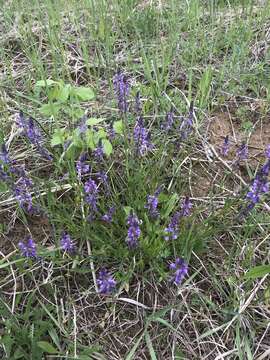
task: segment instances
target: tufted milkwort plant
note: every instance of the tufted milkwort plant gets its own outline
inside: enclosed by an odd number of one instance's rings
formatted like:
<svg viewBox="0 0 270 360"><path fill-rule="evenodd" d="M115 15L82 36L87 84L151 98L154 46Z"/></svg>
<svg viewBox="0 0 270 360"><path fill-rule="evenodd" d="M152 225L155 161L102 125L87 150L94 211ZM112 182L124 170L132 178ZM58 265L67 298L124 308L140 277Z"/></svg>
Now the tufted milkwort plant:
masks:
<svg viewBox="0 0 270 360"><path fill-rule="evenodd" d="M19 130L19 135L30 147L29 151L42 160L45 166L50 167L53 177L48 182L48 187L43 183L43 192L35 186L31 176L31 165L12 159L13 153L3 142L0 155L1 164L0 171L1 180L17 201L18 206L25 215L30 216L38 209L46 209L44 213L52 229L51 236L55 250L50 247L54 253L65 261L73 261L73 268L78 267L81 261L88 264L96 290L101 295L115 294L122 281L115 281L128 271L131 280L133 272L151 267L168 286L184 286L185 281L192 272L189 264L192 252L204 247L203 241L208 239L210 226L204 216L197 217L196 213L200 213L200 206L193 201L187 191L187 177L179 173L183 159L189 153L194 129L194 107L192 101L184 115L177 113L176 109L171 108L165 111L158 126L151 126L151 115L144 110L144 99L138 90L133 90L128 75L118 72L113 79L114 96L113 100L118 108L118 118L89 117L85 115L68 126L63 123L53 133L49 147L47 136L33 118L28 118L21 112L17 115L16 124ZM264 194L268 193L269 155L269 147L266 152L267 160L252 182L243 202L246 206L245 213L252 210ZM22 257L37 259L37 240L31 237L17 243ZM248 157L248 147L244 142L236 152L236 163ZM225 158L229 150L229 136L226 136L221 152ZM124 270L116 270L120 262ZM49 252L43 251L44 260ZM132 270L128 270L132 263Z"/></svg>

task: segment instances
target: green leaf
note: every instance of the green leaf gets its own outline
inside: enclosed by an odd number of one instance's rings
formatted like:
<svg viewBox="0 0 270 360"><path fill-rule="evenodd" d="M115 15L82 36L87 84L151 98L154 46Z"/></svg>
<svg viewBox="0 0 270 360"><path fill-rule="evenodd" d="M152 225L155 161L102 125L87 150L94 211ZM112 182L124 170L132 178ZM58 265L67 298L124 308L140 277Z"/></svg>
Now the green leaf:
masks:
<svg viewBox="0 0 270 360"><path fill-rule="evenodd" d="M123 121L121 120L117 121L116 120L113 124L113 128L117 134L123 134Z"/></svg>
<svg viewBox="0 0 270 360"><path fill-rule="evenodd" d="M244 278L249 279L253 279L262 277L270 273L270 265L261 265L250 269L244 276Z"/></svg>
<svg viewBox="0 0 270 360"><path fill-rule="evenodd" d="M96 146L95 147L94 136L93 131L89 129L85 133L85 139L87 147L91 149L92 150L94 150Z"/></svg>
<svg viewBox="0 0 270 360"><path fill-rule="evenodd" d="M65 129L56 129L54 133L51 140L51 145L52 147L62 144L64 144L65 133Z"/></svg>
<svg viewBox="0 0 270 360"><path fill-rule="evenodd" d="M86 87L73 87L73 94L79 98L80 100L85 101L91 100L95 97L94 90L93 92L92 88Z"/></svg>
<svg viewBox="0 0 270 360"><path fill-rule="evenodd" d="M151 339L148 332L145 333L145 338L146 342L149 352L151 359L152 360L157 360L157 357L155 353Z"/></svg>
<svg viewBox="0 0 270 360"><path fill-rule="evenodd" d="M59 90L56 96L57 99L63 102L66 102L68 99L70 94L71 86L68 84L66 85L59 89Z"/></svg>
<svg viewBox="0 0 270 360"><path fill-rule="evenodd" d="M131 360L133 359L137 349L144 335L144 332L138 339L127 356L125 359L126 360Z"/></svg>
<svg viewBox="0 0 270 360"><path fill-rule="evenodd" d="M38 87L48 87L58 83L58 82L51 79L47 79L45 80L40 80L36 82L35 86Z"/></svg>
<svg viewBox="0 0 270 360"><path fill-rule="evenodd" d="M56 115L62 107L62 105L60 104L53 103L49 103L41 106L40 109L39 109L42 114L47 116Z"/></svg>
<svg viewBox="0 0 270 360"><path fill-rule="evenodd" d="M45 341L41 341L37 342L38 347L45 351L46 352L50 354L53 354L58 353L58 350L54 348L51 344Z"/></svg>
<svg viewBox="0 0 270 360"><path fill-rule="evenodd" d="M99 124L99 123L104 121L106 119L104 118L88 118L90 119L86 120L86 124L90 126L93 126Z"/></svg>
<svg viewBox="0 0 270 360"><path fill-rule="evenodd" d="M97 146L98 144L100 139L104 139L108 136L107 135L105 130L101 128L102 129L100 129L94 133L94 140L96 144Z"/></svg>
<svg viewBox="0 0 270 360"><path fill-rule="evenodd" d="M130 213L132 209L132 207L128 206L124 206L124 208L123 208L125 212L126 215L128 216Z"/></svg>
<svg viewBox="0 0 270 360"><path fill-rule="evenodd" d="M167 204L167 208L164 216L165 219L169 216L173 209L174 209L175 205L179 199L179 198L178 194L174 193L170 198Z"/></svg>
<svg viewBox="0 0 270 360"><path fill-rule="evenodd" d="M113 149L111 144L109 140L105 139L102 139L102 143L104 152L107 156L110 156L112 152Z"/></svg>

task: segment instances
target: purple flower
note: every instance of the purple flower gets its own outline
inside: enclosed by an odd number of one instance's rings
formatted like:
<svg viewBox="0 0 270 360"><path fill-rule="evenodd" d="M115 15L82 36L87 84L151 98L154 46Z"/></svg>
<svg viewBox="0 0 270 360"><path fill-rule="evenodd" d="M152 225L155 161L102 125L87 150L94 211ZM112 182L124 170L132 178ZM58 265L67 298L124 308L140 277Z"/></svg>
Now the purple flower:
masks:
<svg viewBox="0 0 270 360"><path fill-rule="evenodd" d="M63 232L60 241L61 249L66 252L71 253L75 251L75 245L69 234L65 232Z"/></svg>
<svg viewBox="0 0 270 360"><path fill-rule="evenodd" d="M106 195L109 195L110 191L110 189L108 179L108 175L103 171L101 171L97 173L97 177L101 184L102 184L105 191Z"/></svg>
<svg viewBox="0 0 270 360"><path fill-rule="evenodd" d="M180 285L185 276L188 274L188 266L186 262L181 258L176 258L175 263L171 263L169 267L170 269L173 273L171 280L176 286Z"/></svg>
<svg viewBox="0 0 270 360"><path fill-rule="evenodd" d="M190 211L192 207L192 204L188 196L186 197L185 198L185 199L182 204L181 211L181 215L184 216L188 216L190 215Z"/></svg>
<svg viewBox="0 0 270 360"><path fill-rule="evenodd" d="M168 131L172 128L174 121L174 115L172 111L171 111L166 114L165 124L162 124L161 128L166 131Z"/></svg>
<svg viewBox="0 0 270 360"><path fill-rule="evenodd" d="M14 187L14 190L15 196L20 206L30 212L34 209L32 196L30 192L31 188L33 184L31 180L27 177L21 177L16 183Z"/></svg>
<svg viewBox="0 0 270 360"><path fill-rule="evenodd" d="M228 154L230 145L229 142L229 135L227 135L224 140L223 146L222 146L221 150L221 154L226 157Z"/></svg>
<svg viewBox="0 0 270 360"><path fill-rule="evenodd" d="M11 164L11 161L9 157L8 151L5 144L2 144L1 146L0 159L3 163L7 165Z"/></svg>
<svg viewBox="0 0 270 360"><path fill-rule="evenodd" d="M268 160L269 158L270 160L270 144L268 145L267 145L266 149L265 154Z"/></svg>
<svg viewBox="0 0 270 360"><path fill-rule="evenodd" d="M130 88L129 82L128 81L126 77L123 73L118 72L113 78L114 91L118 101L118 106L119 110L123 113L126 113L128 109L127 99L129 94Z"/></svg>
<svg viewBox="0 0 270 360"><path fill-rule="evenodd" d="M194 109L193 104L193 100L190 104L189 115L185 118L182 119L182 122L179 128L180 132L180 138L181 140L185 140L189 135L191 132L193 128Z"/></svg>
<svg viewBox="0 0 270 360"><path fill-rule="evenodd" d="M42 156L48 160L52 160L52 156L51 155L46 148L42 144L44 140L39 128L31 117L28 119L25 118L22 112L20 112L18 117L17 118L16 122L17 126L21 129L24 136L27 137L30 142L31 143L36 146L39 152Z"/></svg>
<svg viewBox="0 0 270 360"><path fill-rule="evenodd" d="M165 229L165 234L164 238L166 241L173 240L177 239L179 231L179 221L181 216L181 212L178 211L173 215L169 224Z"/></svg>
<svg viewBox="0 0 270 360"><path fill-rule="evenodd" d="M93 155L95 159L99 161L103 159L104 155L104 150L102 145L100 145L95 149L93 151Z"/></svg>
<svg viewBox="0 0 270 360"><path fill-rule="evenodd" d="M127 245L128 243L129 248L133 248L137 247L138 243L138 240L141 234L140 225L141 223L137 216L134 214L130 214L127 219L127 225L129 226L126 241Z"/></svg>
<svg viewBox="0 0 270 360"><path fill-rule="evenodd" d="M116 133L113 127L113 124L109 124L111 125L107 128L107 132L109 140L112 141L115 139Z"/></svg>
<svg viewBox="0 0 270 360"><path fill-rule="evenodd" d="M99 273L98 280L97 278L98 292L101 294L108 294L112 293L115 289L116 285L116 282L112 276L106 269L102 269Z"/></svg>
<svg viewBox="0 0 270 360"><path fill-rule="evenodd" d="M260 176L266 176L266 178L269 174L270 170L270 158L269 161L268 159L262 167L260 171Z"/></svg>
<svg viewBox="0 0 270 360"><path fill-rule="evenodd" d="M241 160L247 160L248 156L248 149L247 144L244 143L243 142L237 150L236 153L237 157L236 161L239 162Z"/></svg>
<svg viewBox="0 0 270 360"><path fill-rule="evenodd" d="M87 157L87 153L82 153L84 154L81 154L77 162L76 163L76 167L78 179L81 180L83 174L86 174L90 172L90 165L86 163Z"/></svg>
<svg viewBox="0 0 270 360"><path fill-rule="evenodd" d="M85 200L91 207L89 217L88 215L88 220L91 221L94 219L94 214L97 210L97 197L99 190L98 192L98 187L95 181L91 179L85 183L84 188L85 194L86 192Z"/></svg>
<svg viewBox="0 0 270 360"><path fill-rule="evenodd" d="M112 221L113 216L115 212L115 206L113 206L109 208L108 212L104 214L104 215L100 218L104 221L108 223L111 223Z"/></svg>
<svg viewBox="0 0 270 360"><path fill-rule="evenodd" d="M27 241L23 242L19 242L18 245L19 248L21 252L24 257L35 258L37 257L36 245L33 239L30 236Z"/></svg>
<svg viewBox="0 0 270 360"><path fill-rule="evenodd" d="M161 190L161 188L159 188L155 191L154 195L148 195L147 198L147 203L145 206L146 210L147 208L149 212L149 215L153 218L157 218L159 214L157 207L158 207L158 195L160 194Z"/></svg>
<svg viewBox="0 0 270 360"><path fill-rule="evenodd" d="M133 133L134 142L135 144L137 153L141 156L145 155L147 152L153 149L153 145L150 140L150 134L148 130L144 127L143 121L141 117L139 117L135 125Z"/></svg>
<svg viewBox="0 0 270 360"><path fill-rule="evenodd" d="M266 193L269 192L269 188L268 177L270 170L270 159L266 161L266 162L258 172L258 173L252 183L248 192L246 196L248 203L246 207L243 211L243 215L247 215L248 212L254 208L257 203L259 203L261 196Z"/></svg>

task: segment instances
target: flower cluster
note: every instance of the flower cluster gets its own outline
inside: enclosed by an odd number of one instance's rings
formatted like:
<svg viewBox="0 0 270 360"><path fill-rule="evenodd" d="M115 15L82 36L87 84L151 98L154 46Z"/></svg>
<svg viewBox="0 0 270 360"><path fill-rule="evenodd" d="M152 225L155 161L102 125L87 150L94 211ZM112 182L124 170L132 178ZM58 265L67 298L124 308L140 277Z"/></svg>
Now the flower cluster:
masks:
<svg viewBox="0 0 270 360"><path fill-rule="evenodd" d="M3 180L13 193L18 202L20 207L30 212L34 210L33 201L31 193L33 189L33 183L31 179L27 175L23 167L21 166L17 166L15 161L11 160L6 147L3 143L1 147L0 158L3 164L0 164L0 175L2 182Z"/></svg>
<svg viewBox="0 0 270 360"><path fill-rule="evenodd" d="M136 153L140 155L140 156L144 156L147 152L153 149L153 145L151 142L150 137L150 133L144 126L143 120L142 117L139 117L135 125L133 133L133 137L136 149Z"/></svg>
<svg viewBox="0 0 270 360"><path fill-rule="evenodd" d="M108 212L104 214L101 218L102 221L109 223L111 223L113 219L113 216L115 212L115 207L113 206L109 208Z"/></svg>
<svg viewBox="0 0 270 360"><path fill-rule="evenodd" d="M116 282L112 275L105 269L101 269L103 270L100 270L99 275L97 281L98 291L100 294L104 294L104 295L112 293L115 289L116 285Z"/></svg>
<svg viewBox="0 0 270 360"><path fill-rule="evenodd" d="M188 116L184 118L183 119L181 123L179 128L180 134L180 138L181 140L185 140L189 135L192 131L193 127L193 123L194 113L193 102L191 102Z"/></svg>
<svg viewBox="0 0 270 360"><path fill-rule="evenodd" d="M103 159L104 155L104 150L102 145L99 145L98 147L93 150L93 155L95 159L95 160L100 161Z"/></svg>
<svg viewBox="0 0 270 360"><path fill-rule="evenodd" d="M164 238L166 241L173 240L177 239L177 238L179 234L179 224L181 217L185 217L190 215L191 207L192 209L192 204L189 198L190 197L185 197L185 198L181 206L181 210L174 213L169 224L165 229L165 234Z"/></svg>
<svg viewBox="0 0 270 360"><path fill-rule="evenodd" d="M166 114L165 123L161 125L161 129L167 131L169 131L172 127L174 123L174 115L172 111L171 111Z"/></svg>
<svg viewBox="0 0 270 360"><path fill-rule="evenodd" d="M113 81L114 89L118 102L118 106L119 110L123 113L126 113L128 110L128 105L127 100L129 93L130 89L130 85L128 80L126 76L122 73L119 72L114 76Z"/></svg>
<svg viewBox="0 0 270 360"><path fill-rule="evenodd" d="M248 158L248 149L247 144L243 143L242 143L238 149L237 148L236 155L237 156L236 161L237 163L242 160L247 160Z"/></svg>
<svg viewBox="0 0 270 360"><path fill-rule="evenodd" d="M92 220L94 213L97 212L97 197L99 192L98 187L95 181L91 179L89 179L84 185L84 189L86 196L85 195L85 200L91 207L90 211L90 215L89 220Z"/></svg>
<svg viewBox="0 0 270 360"><path fill-rule="evenodd" d="M192 205L192 204L188 196L186 196L182 204L181 209L181 215L184 216L189 216L191 211Z"/></svg>
<svg viewBox="0 0 270 360"><path fill-rule="evenodd" d="M259 171L252 183L250 188L246 196L246 198L248 201L247 210L251 210L260 200L261 196L269 191L268 174L269 176L270 170L270 159L268 158L264 165L262 167ZM266 155L268 156L268 154L266 151Z"/></svg>
<svg viewBox="0 0 270 360"><path fill-rule="evenodd" d="M76 163L76 168L78 179L80 180L82 179L82 175L86 174L90 172L90 165L86 163L87 159L87 153L82 153Z"/></svg>
<svg viewBox="0 0 270 360"><path fill-rule="evenodd" d="M29 258L36 258L37 256L37 254L36 245L34 241L31 237L26 240L27 241L22 242L22 241L18 243L18 246L23 256Z"/></svg>
<svg viewBox="0 0 270 360"><path fill-rule="evenodd" d="M155 191L154 195L148 195L147 198L147 203L145 206L146 209L148 209L149 215L154 219L158 217L159 216L159 212L157 208L158 206L158 197L161 191L161 188L159 188Z"/></svg>
<svg viewBox="0 0 270 360"><path fill-rule="evenodd" d="M38 128L33 119L33 118L26 119L23 114L23 112L20 112L18 116L16 121L17 125L21 130L23 135L28 138L28 139L32 144L36 146L39 152L42 156L48 160L52 160L52 157L48 151L44 146L43 144L44 140L39 128Z"/></svg>
<svg viewBox="0 0 270 360"><path fill-rule="evenodd" d="M180 285L184 278L188 273L188 266L186 262L181 258L176 258L175 263L171 263L169 267L170 269L173 273L171 280L176 286Z"/></svg>
<svg viewBox="0 0 270 360"><path fill-rule="evenodd" d="M181 212L177 211L179 212L174 213L169 224L165 229L165 234L164 238L166 241L173 240L177 239L179 230L179 223L181 215Z"/></svg>
<svg viewBox="0 0 270 360"><path fill-rule="evenodd" d="M222 155L226 157L227 156L228 156L230 146L229 139L229 135L227 135L224 140L223 146L222 147L220 151Z"/></svg>
<svg viewBox="0 0 270 360"><path fill-rule="evenodd" d="M129 248L133 248L137 247L138 243L138 240L141 234L140 225L141 223L137 216L134 214L130 214L127 219L127 225L129 226L127 235L126 242L129 247Z"/></svg>
<svg viewBox="0 0 270 360"><path fill-rule="evenodd" d="M63 232L60 241L60 245L62 250L66 252L71 253L75 252L75 250L76 248L74 243L69 234L65 232Z"/></svg>

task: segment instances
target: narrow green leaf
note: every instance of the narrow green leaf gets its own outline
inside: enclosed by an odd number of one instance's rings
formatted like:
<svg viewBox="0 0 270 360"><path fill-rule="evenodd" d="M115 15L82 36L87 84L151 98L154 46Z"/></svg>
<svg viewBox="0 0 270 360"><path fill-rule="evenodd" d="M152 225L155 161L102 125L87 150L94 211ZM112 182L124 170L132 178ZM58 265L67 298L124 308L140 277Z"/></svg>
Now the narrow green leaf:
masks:
<svg viewBox="0 0 270 360"><path fill-rule="evenodd" d="M38 347L45 351L46 352L50 354L54 354L58 352L58 350L54 348L51 344L45 341L41 341L37 342Z"/></svg>
<svg viewBox="0 0 270 360"><path fill-rule="evenodd" d="M270 273L270 265L261 265L250 269L244 276L244 278L248 279L252 279L259 278L265 276L265 275Z"/></svg>
<svg viewBox="0 0 270 360"><path fill-rule="evenodd" d="M151 359L152 360L157 360L157 357L155 353L151 339L148 332L145 333L145 338L146 342L149 352Z"/></svg>
<svg viewBox="0 0 270 360"><path fill-rule="evenodd" d="M138 348L141 341L144 335L144 332L138 339L125 359L126 360L131 360L133 359L137 349Z"/></svg>

